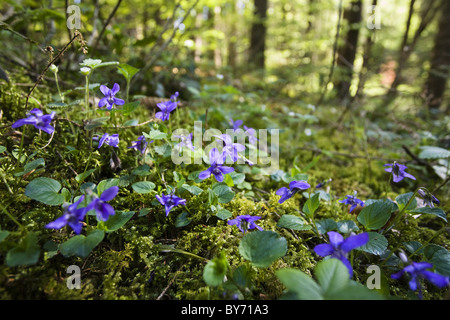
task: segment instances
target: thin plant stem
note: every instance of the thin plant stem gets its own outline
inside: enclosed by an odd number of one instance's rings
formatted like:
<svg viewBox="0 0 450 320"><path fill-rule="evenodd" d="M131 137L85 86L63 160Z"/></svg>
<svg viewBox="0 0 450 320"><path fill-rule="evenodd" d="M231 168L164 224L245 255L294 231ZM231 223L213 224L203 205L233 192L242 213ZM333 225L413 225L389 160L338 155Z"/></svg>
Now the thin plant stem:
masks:
<svg viewBox="0 0 450 320"><path fill-rule="evenodd" d="M20 229L23 229L24 228L14 216L8 212L4 206L0 206L2 207L2 211L15 223L19 226Z"/></svg>

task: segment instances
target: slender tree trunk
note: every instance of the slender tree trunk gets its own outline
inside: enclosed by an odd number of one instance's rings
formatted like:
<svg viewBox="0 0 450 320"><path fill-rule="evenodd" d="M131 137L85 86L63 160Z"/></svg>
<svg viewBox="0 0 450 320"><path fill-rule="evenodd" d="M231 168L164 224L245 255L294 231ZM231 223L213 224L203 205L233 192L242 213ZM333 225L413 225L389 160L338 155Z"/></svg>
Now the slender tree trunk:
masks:
<svg viewBox="0 0 450 320"><path fill-rule="evenodd" d="M450 72L450 19L449 21L450 13L450 1L443 1L442 6L442 10L437 33L431 59L431 65L427 81L424 86L424 95L426 104L430 108L439 108L441 105Z"/></svg>
<svg viewBox="0 0 450 320"><path fill-rule="evenodd" d="M348 98L350 94L350 87L353 74L354 64L358 42L361 19L362 19L362 0L353 0L348 8L344 12L343 17L347 22L348 30L345 37L343 45L341 45L338 51L337 66L339 69L339 79L336 80L335 85L338 96L342 101Z"/></svg>
<svg viewBox="0 0 450 320"><path fill-rule="evenodd" d="M440 1L428 1L423 3L424 7L420 15L420 23L411 40L409 42L409 33L411 25L411 21L414 9L415 0L411 0L409 10L405 33L403 39L399 52L397 67L395 73L395 78L391 85L391 86L386 95L388 102L393 100L398 95L398 86L404 82L402 74L407 62L415 47L421 35L429 25L440 9L439 5ZM443 0L443 2L447 2L450 0Z"/></svg>
<svg viewBox="0 0 450 320"><path fill-rule="evenodd" d="M254 0L254 20L251 28L250 45L248 61L249 65L255 68L264 70L265 66L265 46L266 30L265 21L267 16L268 0Z"/></svg>

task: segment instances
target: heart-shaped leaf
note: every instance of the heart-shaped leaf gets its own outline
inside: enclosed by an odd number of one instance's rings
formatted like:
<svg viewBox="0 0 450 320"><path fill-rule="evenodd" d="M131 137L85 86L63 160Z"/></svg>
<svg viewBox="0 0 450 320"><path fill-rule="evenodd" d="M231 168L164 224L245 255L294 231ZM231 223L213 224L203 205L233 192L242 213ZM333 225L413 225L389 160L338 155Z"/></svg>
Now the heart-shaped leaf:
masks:
<svg viewBox="0 0 450 320"><path fill-rule="evenodd" d="M87 236L82 235L78 235L71 238L60 245L60 251L65 257L76 256L83 258L86 258L95 247L104 239L105 231L96 229L88 234Z"/></svg>
<svg viewBox="0 0 450 320"><path fill-rule="evenodd" d="M57 181L53 179L44 177L40 177L33 180L26 186L25 191L25 195L29 197L34 200L39 201L45 204L54 206L63 204L65 200L64 195L60 194L61 184Z"/></svg>
<svg viewBox="0 0 450 320"><path fill-rule="evenodd" d="M239 250L240 254L246 259L250 261L254 266L262 268L268 267L275 261L285 255L287 251L287 242L285 238L280 236L279 234L273 231L255 231L246 234L240 241Z"/></svg>

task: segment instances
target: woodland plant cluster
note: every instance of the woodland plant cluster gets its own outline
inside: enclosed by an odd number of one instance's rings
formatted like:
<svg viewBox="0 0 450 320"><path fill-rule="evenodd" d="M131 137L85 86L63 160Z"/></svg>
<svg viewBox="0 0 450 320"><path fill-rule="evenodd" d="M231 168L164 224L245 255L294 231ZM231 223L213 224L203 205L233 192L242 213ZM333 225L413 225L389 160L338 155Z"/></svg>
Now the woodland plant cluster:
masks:
<svg viewBox="0 0 450 320"><path fill-rule="evenodd" d="M445 101L444 91L431 90L443 81L430 76L427 86L429 110L416 112L414 99L401 93L413 86L402 82L414 73L405 66L408 58L422 61L424 53L410 55L439 6L450 10L445 1L426 6L415 16L413 0L400 59L391 87L390 106L373 87L379 74L371 69L370 53L392 50L391 33L376 32L387 44L376 43L375 31L367 31L357 88L345 81L343 60L333 61L327 81L323 70L329 71L321 48L332 42L320 38L331 33L328 18L332 1L310 2L307 29L299 36L296 7L279 0L272 1L270 24L258 24L259 19L250 20L257 36L249 38L249 57L261 70L239 70L237 56L246 50L243 31L231 27L246 24L249 13L221 0L222 9L237 21L220 16L220 10L194 10L199 1L181 1L175 6L157 0L142 11L144 23L141 29L135 21L113 24L115 12L126 13L118 20L141 14L142 2L135 2L136 8L119 8L121 0L106 19L82 2L84 25L93 14L92 37L86 41L79 30L68 29L69 42L56 51L50 46L44 49L30 37L50 33L53 25L66 21L55 8L28 10L20 2L2 11L8 18L0 27L26 49L30 61L33 49L46 56L30 68L11 56L0 54L0 60L18 65L15 72L0 71L0 299L189 300L355 300L441 300L450 298L450 230L448 226L450 156L448 131L449 117L439 113L437 102ZM216 63L224 57L223 37L228 39L228 69L213 69L197 62L204 57ZM339 13L350 26L362 24L343 12L343 1L339 1ZM32 32L16 21L35 13ZM258 46L267 26L275 41L266 41L268 48ZM222 21L221 31L204 30L211 21ZM352 12L361 11L361 1L348 1ZM408 34L419 24L408 52ZM190 35L187 28L198 24L199 32ZM341 51L337 32L333 51ZM199 43L207 44L202 53L193 46ZM8 42L8 53L20 50ZM439 30L446 31L443 18L438 23ZM379 73L385 82L389 70ZM313 19L314 10L319 12L321 19ZM330 99L329 86L337 90ZM440 63L440 54L429 65ZM286 65L278 68L277 61L286 61ZM201 1L205 9L211 1ZM155 26L149 16L155 13ZM436 53L447 51L437 46ZM103 29L94 29L103 22Z"/></svg>
<svg viewBox="0 0 450 320"><path fill-rule="evenodd" d="M192 133L171 138L173 130L199 118L202 114L180 107L179 92L158 104L152 113L142 107L140 100L127 95L118 83L124 78L126 84L139 70L125 63L103 62L99 59L85 59L80 65L80 79L85 78L84 87L74 99L65 92L39 92L40 103L24 101L13 84L2 84L2 103L9 108L3 120L1 155L2 192L0 246L2 265L0 294L3 299L31 298L68 299L435 299L445 298L448 293L450 259L446 213L443 209L446 199L439 198L421 183L424 174L395 161L374 165L367 183L359 182L361 165L314 168L327 161L318 155L301 165L297 158L290 165L282 160L279 164L286 169L264 176L264 168L248 160L246 151L258 142L255 130L243 125L249 120L231 120L238 115L221 108L214 109L221 115L220 120L209 122L243 133L248 138L244 144L235 143L228 134L214 135L219 147L211 148L209 154L193 144ZM201 153L204 163L175 165L170 157L173 152ZM81 289L70 289L65 280L68 266L81 267ZM107 84L92 83L89 79L106 68L115 68L118 75ZM423 150L443 158L447 150L429 146ZM303 144L301 140L280 144L281 151L292 143ZM58 67L53 65L49 70L59 79Z"/></svg>

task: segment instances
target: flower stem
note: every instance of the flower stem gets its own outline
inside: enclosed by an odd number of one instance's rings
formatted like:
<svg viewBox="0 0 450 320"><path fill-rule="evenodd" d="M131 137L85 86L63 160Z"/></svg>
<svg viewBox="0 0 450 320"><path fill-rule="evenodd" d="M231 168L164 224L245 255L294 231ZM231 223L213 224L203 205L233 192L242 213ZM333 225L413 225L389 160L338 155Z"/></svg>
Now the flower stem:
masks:
<svg viewBox="0 0 450 320"><path fill-rule="evenodd" d="M393 228L393 226L397 224L404 215L406 210L415 198L419 188L415 190L415 191L406 204L399 213L400 214L396 215L389 226L383 230L383 234Z"/></svg>
<svg viewBox="0 0 450 320"><path fill-rule="evenodd" d="M4 206L1 206L3 211L12 221L18 225L20 229L23 229L23 227L14 216L9 213Z"/></svg>

